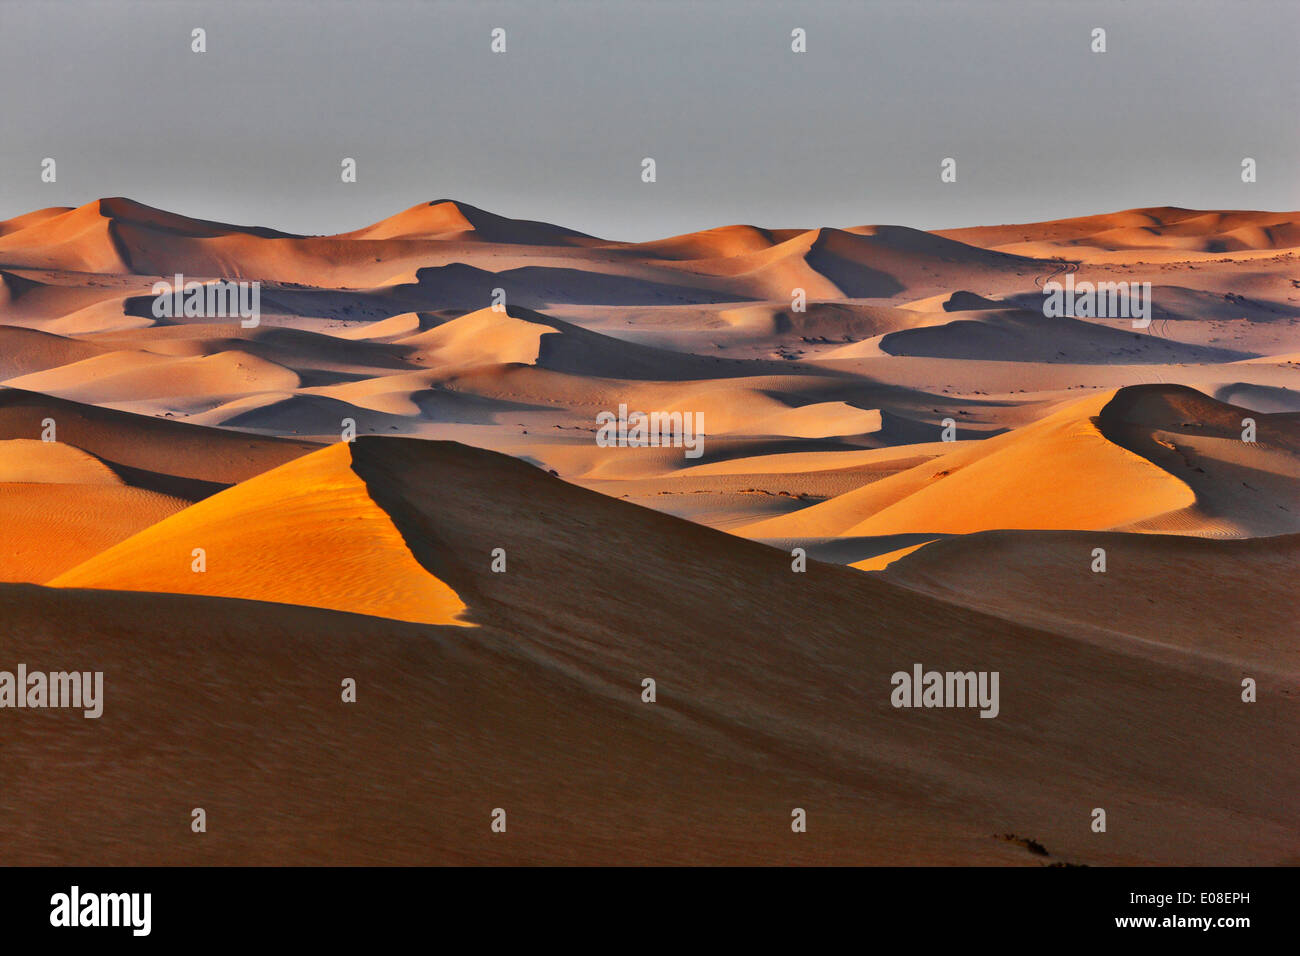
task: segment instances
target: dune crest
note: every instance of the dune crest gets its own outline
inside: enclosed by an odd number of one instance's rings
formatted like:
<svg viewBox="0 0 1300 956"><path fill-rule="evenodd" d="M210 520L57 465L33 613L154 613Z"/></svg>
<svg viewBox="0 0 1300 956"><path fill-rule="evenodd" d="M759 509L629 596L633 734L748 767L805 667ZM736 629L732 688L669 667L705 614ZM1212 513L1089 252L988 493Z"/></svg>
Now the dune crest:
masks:
<svg viewBox="0 0 1300 956"><path fill-rule="evenodd" d="M516 308L497 311L490 307L476 311L408 337L397 339L395 343L413 349L416 358L429 364L451 365L504 364L537 364L543 352L543 336L562 334L559 324L546 324L544 316Z"/></svg>
<svg viewBox="0 0 1300 956"><path fill-rule="evenodd" d="M531 245L564 245L585 240L598 241L585 234L543 222L509 219L461 202L444 199L418 204L400 213L358 230L340 234L333 238L377 240L450 240L465 239L496 243Z"/></svg>

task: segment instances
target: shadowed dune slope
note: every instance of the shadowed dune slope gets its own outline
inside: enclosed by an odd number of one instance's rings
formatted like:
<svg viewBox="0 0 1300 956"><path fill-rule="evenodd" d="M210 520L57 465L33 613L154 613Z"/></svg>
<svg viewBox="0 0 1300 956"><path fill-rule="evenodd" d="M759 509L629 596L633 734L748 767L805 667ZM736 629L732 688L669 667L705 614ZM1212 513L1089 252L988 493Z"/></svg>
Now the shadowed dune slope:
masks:
<svg viewBox="0 0 1300 956"><path fill-rule="evenodd" d="M1300 534L1227 541L1192 537L1107 532L994 531L934 541L895 562L882 575L884 579L967 606L979 608L1030 625L1079 634L1120 635L1194 651L1238 665L1253 675L1260 669L1300 677L1300 647L1294 639L1295 570L1300 564ZM1106 572L1093 571L1097 547L1105 550Z"/></svg>
<svg viewBox="0 0 1300 956"><path fill-rule="evenodd" d="M1173 385L1142 385L1119 390L1097 418L1098 426L1108 439L1150 461L1193 488L1197 499L1192 507L1137 523L1128 530L1198 533L1216 537L1273 535L1300 531L1300 418L1292 414L1264 414L1213 399L1192 388ZM1252 441L1242 440L1249 421L1254 432Z"/></svg>
<svg viewBox="0 0 1300 956"><path fill-rule="evenodd" d="M36 330L11 326L0 326L0 381L81 361L101 354L103 350L96 344L63 337Z"/></svg>
<svg viewBox="0 0 1300 956"><path fill-rule="evenodd" d="M78 447L110 463L182 479L182 483L206 485L205 493L253 476L320 447L313 443L229 432L88 405L20 389L0 388L0 439L42 439L47 420L53 420L56 440ZM203 497L190 489L185 492L188 497Z"/></svg>
<svg viewBox="0 0 1300 956"><path fill-rule="evenodd" d="M886 354L947 359L1089 364L1159 364L1185 362L1233 361L1251 356L1247 353L1189 345L1158 337L1141 335L1129 329L1099 325L1071 318L1046 318L1039 312L999 309L984 311L967 310L956 313L962 317L947 323L886 333L879 341L879 349ZM825 354L824 358L855 357L853 345Z"/></svg>

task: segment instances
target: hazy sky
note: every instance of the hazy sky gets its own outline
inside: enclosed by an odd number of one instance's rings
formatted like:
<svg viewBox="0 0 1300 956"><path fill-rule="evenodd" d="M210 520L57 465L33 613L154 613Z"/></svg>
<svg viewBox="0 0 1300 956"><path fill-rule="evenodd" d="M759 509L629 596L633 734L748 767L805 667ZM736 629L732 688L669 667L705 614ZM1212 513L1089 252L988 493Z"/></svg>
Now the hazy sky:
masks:
<svg viewBox="0 0 1300 956"><path fill-rule="evenodd" d="M0 0L0 217L117 194L198 217L312 233L351 230L425 200L453 197L508 216L547 220L610 238L643 239L736 222L793 227L895 223L931 228L1044 219L1150 205L1274 209L1300 209L1300 4L1294 0L926 0L827 2L619 0L272 2L155 0ZM1239 163L1247 155L1258 161L1258 183L1242 184ZM1090 52L1092 27L1106 28L1108 53ZM358 182L340 182L341 158L357 159ZM192 28L207 29L207 53L190 52ZM58 183L41 183L40 162L56 158ZM493 27L507 30L507 53L489 51ZM956 158L957 182L940 183L939 163ZM808 53L792 54L790 32L806 29ZM658 182L641 182L641 159L656 159Z"/></svg>

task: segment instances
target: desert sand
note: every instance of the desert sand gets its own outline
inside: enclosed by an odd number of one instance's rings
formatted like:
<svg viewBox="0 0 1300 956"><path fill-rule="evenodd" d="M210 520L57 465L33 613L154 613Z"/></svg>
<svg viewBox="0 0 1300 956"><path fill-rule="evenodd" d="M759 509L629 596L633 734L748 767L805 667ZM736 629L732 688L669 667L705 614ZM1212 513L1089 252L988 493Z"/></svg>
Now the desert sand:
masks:
<svg viewBox="0 0 1300 956"><path fill-rule="evenodd" d="M441 199L332 237L197 220L118 197L0 221L0 596L7 661L105 671L106 711L99 720L42 710L0 711L7 758L21 766L0 794L0 835L5 863L376 863L1293 864L1300 861L1300 665L1292 618L1300 537L1300 213L1149 208L1061 221L926 232L901 226L724 227L642 243L618 242ZM914 665L1001 673L1001 713L891 707L891 674ZM1152 321L1043 314L1043 284L1068 274L1075 281L1151 281ZM154 315L152 286L174 277L261 283L260 318ZM702 418L703 451L601 444L597 417L621 408ZM209 832L189 831L194 806L208 810ZM492 809L508 811L507 833L489 830ZM1108 832L1090 830L1093 808L1107 808ZM792 809L807 810L808 832L791 832ZM1242 702L1244 678L1258 683L1257 702ZM356 703L340 699L345 678L357 681Z"/></svg>

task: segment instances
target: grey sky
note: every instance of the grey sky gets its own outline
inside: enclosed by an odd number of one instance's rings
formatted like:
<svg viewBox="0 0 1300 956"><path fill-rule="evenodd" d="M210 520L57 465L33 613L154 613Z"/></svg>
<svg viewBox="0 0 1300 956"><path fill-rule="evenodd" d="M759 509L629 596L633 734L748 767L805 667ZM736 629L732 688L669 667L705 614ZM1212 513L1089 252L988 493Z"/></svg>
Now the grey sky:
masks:
<svg viewBox="0 0 1300 956"><path fill-rule="evenodd" d="M1300 4L1292 0L904 0L900 2L763 2L536 0L529 2L247 2L0 0L0 217L117 194L205 218L318 234L353 229L430 198L456 198L505 215L551 221L610 238L643 239L736 222L801 227L889 222L932 228L1053 218L1148 205L1299 209ZM341 184L339 162L345 155L358 159L358 183ZM1259 182L1242 184L1239 163L1247 155L1259 161ZM949 155L958 161L957 183L941 184L938 163ZM40 183L40 160L49 155L58 162L58 183ZM1093 26L1108 29L1108 53L1088 51ZM207 29L208 53L190 53L190 29ZM508 53L489 52L489 31L507 29ZM789 51L794 26L808 30L808 53ZM658 183L641 183L640 161L656 158Z"/></svg>

